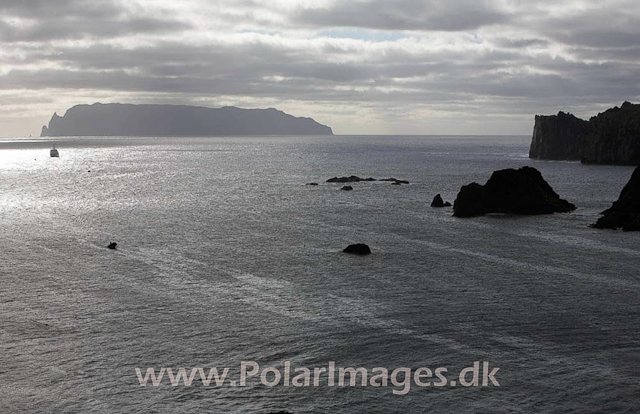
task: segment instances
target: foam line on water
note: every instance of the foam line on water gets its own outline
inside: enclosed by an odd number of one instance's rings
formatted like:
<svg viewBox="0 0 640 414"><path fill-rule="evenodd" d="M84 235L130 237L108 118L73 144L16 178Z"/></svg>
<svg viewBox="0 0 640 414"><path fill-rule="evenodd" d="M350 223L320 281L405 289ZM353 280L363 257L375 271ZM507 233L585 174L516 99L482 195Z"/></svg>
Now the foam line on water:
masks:
<svg viewBox="0 0 640 414"><path fill-rule="evenodd" d="M633 289L640 289L640 283L612 277L595 275L581 272L571 269L548 265L540 265L486 253L436 243L417 239L409 239L426 246L434 250L453 252L480 259L487 262L505 265L511 267L537 271L543 273L549 273L572 277L615 287L623 287Z"/></svg>
<svg viewBox="0 0 640 414"><path fill-rule="evenodd" d="M176 251L171 252L171 261L166 251L149 249L134 250L122 250L114 252L133 260L138 260L156 269L154 282L150 283L148 278L141 279L124 275L119 278L122 283L134 285L146 291L150 290L159 295L179 299L180 303L191 302L204 308L214 300L239 301L248 305L284 316L321 324L342 327L349 323L379 330L392 335L401 335L439 345L455 351L476 357L494 358L521 355L523 351L534 353L538 359L546 360L545 364L557 363L576 364L575 358L558 355L553 345L516 336L500 334L491 336L492 340L514 349L493 349L477 348L436 333L422 333L408 327L401 321L377 315L386 310L382 305L369 303L356 298L330 294L325 295L319 299L315 296L316 303L305 301L312 298L301 297L296 284L288 281L258 276L238 269L208 264L199 260L188 258ZM211 274L210 268L233 279L230 283L219 281L196 287L195 274ZM421 242L435 249L453 251L464 254L471 254L486 259L513 264L511 260L428 242ZM618 374L606 365L591 363L599 374L614 377ZM165 287L160 280L171 281ZM80 259L69 258L80 263ZM50 251L54 249L39 246Z"/></svg>
<svg viewBox="0 0 640 414"><path fill-rule="evenodd" d="M619 253L637 257L640 257L640 251L628 248L610 245L597 241L582 237L574 236L545 234L527 231L528 232L514 232L513 234L522 237L534 238L536 239L558 243L580 248L586 248L611 253Z"/></svg>
<svg viewBox="0 0 640 414"><path fill-rule="evenodd" d="M450 246L445 244L432 242L408 237L397 234L384 234L372 231L368 231L363 229L358 229L358 234L367 235L378 238L387 238L392 237L401 240L414 242L428 247L434 250L452 252L480 259L487 262L546 273L556 274L564 276L568 276L614 287L623 287L633 289L640 289L640 283L619 278L595 275L557 266L536 264L482 252ZM635 256L640 255L640 252L632 249L613 247L608 248L603 244L595 242L596 243L589 243L589 247L600 250L626 254ZM322 223L323 226L338 229L353 231L353 230L345 226ZM584 239L577 237L572 238L568 238L568 243L579 243ZM514 232L510 232L515 235L526 237L527 233ZM282 225L293 226L293 223L282 223ZM561 242L561 239L551 238L555 242ZM480 227L485 225L477 223ZM544 234L539 236L544 239Z"/></svg>
<svg viewBox="0 0 640 414"><path fill-rule="evenodd" d="M170 289L175 289L180 285L187 288L193 288L192 284L188 282L194 274L202 272L202 268L214 269L218 272L234 279L236 283L227 283L220 281L209 283L204 291L199 289L197 295L184 294L191 301L197 301L196 297L213 293L218 301L223 300L239 301L248 305L284 316L326 325L343 326L347 323L378 329L392 335L403 335L445 346L450 349L474 355L482 351L435 333L423 334L409 328L401 321L379 317L377 314L384 310L380 304L366 303L362 300L331 294L320 297L306 297L301 295L295 283L259 276L236 269L204 263L198 260L186 258L177 252L171 252L171 262L167 262L165 253L139 250L137 251L119 251L126 257L143 262L156 268L162 276L171 278ZM159 288L157 279L155 285Z"/></svg>

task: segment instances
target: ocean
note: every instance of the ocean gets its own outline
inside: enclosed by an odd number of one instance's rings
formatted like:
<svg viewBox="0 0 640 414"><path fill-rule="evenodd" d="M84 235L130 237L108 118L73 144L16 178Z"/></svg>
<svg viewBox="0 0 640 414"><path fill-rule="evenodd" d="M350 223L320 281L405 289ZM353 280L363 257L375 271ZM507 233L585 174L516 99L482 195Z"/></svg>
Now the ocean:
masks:
<svg viewBox="0 0 640 414"><path fill-rule="evenodd" d="M640 413L640 234L591 229L589 225L616 199L634 168L527 159L529 136L298 136L286 137L154 138L82 137L2 140L0 153L0 412L111 413L427 413ZM452 217L452 210L429 207L437 192L452 203L461 186L474 181L484 183L495 169L536 167L557 193L578 207L573 213L538 216L496 215L462 219ZM379 387L360 383L329 386L328 378L307 386L285 385L285 369L328 367L331 361L338 368L384 368L388 370L431 368L434 380L426 387L398 380ZM230 368L225 384L205 386L197 375L191 385L172 385L166 371L158 386L142 384L138 372L201 368L205 371ZM385 182L358 182L349 193L326 179L352 175L409 180L409 186ZM459 372L477 363L499 368L495 375L496 385L481 372L478 386L465 386ZM260 373L238 386L242 361L259 364ZM361 257L341 253L351 243L368 243L373 254ZM446 367L446 386L436 386L436 367ZM60 158L48 157L53 143L60 150ZM117 251L105 248L117 241Z"/></svg>

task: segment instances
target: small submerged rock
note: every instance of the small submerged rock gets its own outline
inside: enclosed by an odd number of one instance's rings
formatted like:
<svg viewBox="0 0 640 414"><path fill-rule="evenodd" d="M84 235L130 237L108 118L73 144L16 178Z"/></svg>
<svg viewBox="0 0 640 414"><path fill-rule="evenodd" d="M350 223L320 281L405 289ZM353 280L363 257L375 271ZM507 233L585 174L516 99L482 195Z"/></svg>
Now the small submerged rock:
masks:
<svg viewBox="0 0 640 414"><path fill-rule="evenodd" d="M369 246L365 244L360 243L358 244L354 244L350 245L343 250L344 254L345 253L360 255L367 255L371 253Z"/></svg>
<svg viewBox="0 0 640 414"><path fill-rule="evenodd" d="M308 186L318 186L319 184L315 182L311 182L306 184Z"/></svg>
<svg viewBox="0 0 640 414"><path fill-rule="evenodd" d="M380 179L379 181L387 182L391 182L393 184L391 185L409 184L409 181L397 179L395 178L386 178L384 179Z"/></svg>
<svg viewBox="0 0 640 414"><path fill-rule="evenodd" d="M110 249L115 250L117 247L117 243L115 242L111 242L107 247Z"/></svg>
<svg viewBox="0 0 640 414"><path fill-rule="evenodd" d="M445 202L442 198L440 194L437 194L434 198L431 204L431 207L441 208L444 207L450 207L451 205L451 203L449 202Z"/></svg>
<svg viewBox="0 0 640 414"><path fill-rule="evenodd" d="M353 189L353 187L351 186L343 186L341 189L341 190L346 191L352 191Z"/></svg>

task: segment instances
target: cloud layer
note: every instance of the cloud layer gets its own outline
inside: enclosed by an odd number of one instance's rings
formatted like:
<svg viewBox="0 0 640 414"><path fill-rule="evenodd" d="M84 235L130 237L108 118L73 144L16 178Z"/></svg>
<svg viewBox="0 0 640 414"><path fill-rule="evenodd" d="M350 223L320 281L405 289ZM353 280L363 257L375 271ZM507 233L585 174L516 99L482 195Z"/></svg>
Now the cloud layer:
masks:
<svg viewBox="0 0 640 414"><path fill-rule="evenodd" d="M577 1L462 0L456 1L377 0L337 1L183 0L179 2L155 0L120 1L116 0L0 0L0 136L36 134L54 111L60 112L77 103L109 102L198 104L208 106L277 107L295 115L310 116L333 127L337 133L411 133L415 134L530 133L534 113L552 113L564 108L584 117L626 100L637 100L640 95L640 11L635 0Z"/></svg>

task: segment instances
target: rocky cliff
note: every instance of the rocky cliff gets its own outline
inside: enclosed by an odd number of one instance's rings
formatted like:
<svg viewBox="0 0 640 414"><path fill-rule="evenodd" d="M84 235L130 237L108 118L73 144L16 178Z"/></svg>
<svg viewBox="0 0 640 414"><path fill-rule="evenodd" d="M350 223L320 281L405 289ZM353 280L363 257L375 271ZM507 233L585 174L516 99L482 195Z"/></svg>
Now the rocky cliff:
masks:
<svg viewBox="0 0 640 414"><path fill-rule="evenodd" d="M640 105L635 105L625 101L621 107L615 107L593 117L588 122L562 112L552 116L542 116L536 115L532 140L529 154L529 158L564 160L579 160L584 163L605 164L636 165L640 164Z"/></svg>
<svg viewBox="0 0 640 414"><path fill-rule="evenodd" d="M43 126L41 136L215 136L240 135L332 135L332 129L309 118L298 118L275 109L242 109L234 107L210 108L189 106L163 105L102 104L97 103L92 105L77 105L71 108L61 117L54 113L48 126Z"/></svg>
<svg viewBox="0 0 640 414"><path fill-rule="evenodd" d="M536 115L532 140L529 155L530 158L559 160L576 160L580 159L580 145L584 138L588 130L588 122L578 118L571 114L560 112L557 115L547 116Z"/></svg>

